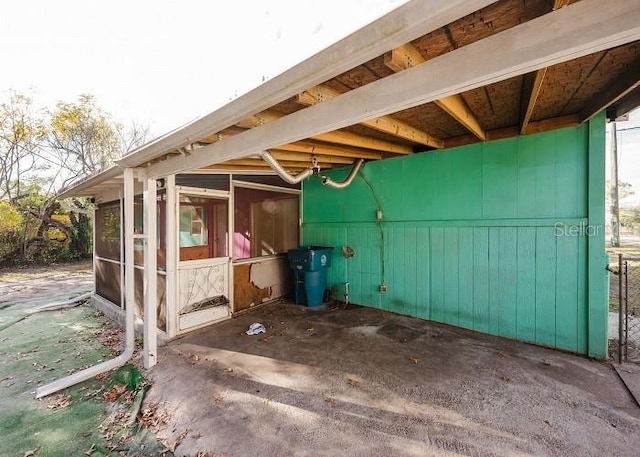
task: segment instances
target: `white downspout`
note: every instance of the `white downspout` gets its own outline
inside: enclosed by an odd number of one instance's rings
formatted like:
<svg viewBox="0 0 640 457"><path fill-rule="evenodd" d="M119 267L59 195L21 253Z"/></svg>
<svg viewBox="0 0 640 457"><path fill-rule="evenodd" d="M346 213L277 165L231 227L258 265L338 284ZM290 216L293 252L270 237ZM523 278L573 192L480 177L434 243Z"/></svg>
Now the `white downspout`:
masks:
<svg viewBox="0 0 640 457"><path fill-rule="evenodd" d="M125 257L122 261L126 260L126 280L125 284L126 290L125 294L126 300L125 335L125 350L117 357L73 374L64 378L59 379L38 388L36 392L36 398L38 399L79 383L100 374L123 365L132 357L134 350L134 310L135 302L134 279L134 264L133 257L134 253L133 236L134 207L133 196L134 192L133 169L127 167L124 171L124 215L125 231Z"/></svg>

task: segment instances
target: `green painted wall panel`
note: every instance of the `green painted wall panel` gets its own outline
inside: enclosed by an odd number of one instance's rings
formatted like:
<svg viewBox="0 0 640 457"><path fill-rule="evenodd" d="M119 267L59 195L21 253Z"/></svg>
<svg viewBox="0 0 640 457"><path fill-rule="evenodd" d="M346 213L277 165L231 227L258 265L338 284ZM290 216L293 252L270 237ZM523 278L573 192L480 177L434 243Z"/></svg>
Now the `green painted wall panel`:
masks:
<svg viewBox="0 0 640 457"><path fill-rule="evenodd" d="M445 255L444 250L444 228L440 227L433 227L431 230L430 245L430 257L431 261L430 268L431 273L430 280L430 288L431 292L430 301L430 319L439 322L444 322L444 259ZM389 285L392 286L391 282Z"/></svg>
<svg viewBox="0 0 640 457"><path fill-rule="evenodd" d="M578 309L577 295L578 291L578 261L579 257L578 242L578 238L570 236L561 236L556 239L556 248L558 263L558 268L556 268L556 299L558 306L555 307L556 317L556 330L557 346L567 348L575 352L578 350L578 321L577 317Z"/></svg>
<svg viewBox="0 0 640 457"><path fill-rule="evenodd" d="M517 228L511 227L501 227L497 229L499 232L499 262L498 275L500 279L499 300L501 304L501 308L500 335L511 338L517 338L517 289L513 286L517 284Z"/></svg>
<svg viewBox="0 0 640 457"><path fill-rule="evenodd" d="M489 310L489 325L488 332L495 335L500 335L500 326L503 313L502 304L500 300L500 291L502 279L499 274L499 232L500 228L496 227L490 227L488 231L488 264L489 298L488 302Z"/></svg>
<svg viewBox="0 0 640 457"><path fill-rule="evenodd" d="M349 281L352 302L508 337L602 357L603 343L606 350L606 305L604 263L604 236L557 236L569 227L603 220L603 191L604 121L601 116L580 127L368 163L350 187L342 190L324 188L316 178L303 182L303 234L305 244L325 243L337 247L329 279L335 297L342 298L343 283ZM339 249L345 243L355 249L355 257L344 260ZM329 172L336 179L343 179L348 169ZM375 222L376 209L383 210L383 222ZM379 287L384 280L389 291L380 294Z"/></svg>
<svg viewBox="0 0 640 457"><path fill-rule="evenodd" d="M429 227L425 228L416 228L416 236L417 240L416 249L417 280L416 291L416 298L417 302L416 313L417 316L425 319L430 319L431 301L431 295L430 280L431 276L430 263L430 242L431 236L430 231L432 230Z"/></svg>
<svg viewBox="0 0 640 457"><path fill-rule="evenodd" d="M474 315L473 311L474 297L474 260L473 237L474 229L469 227L461 227L458 231L458 321L458 325L465 328L473 329Z"/></svg>
<svg viewBox="0 0 640 457"><path fill-rule="evenodd" d="M444 278L443 311L443 321L455 325L459 325L459 257L458 234L458 228L454 227L449 227L445 229L443 242L444 248L443 270Z"/></svg>
<svg viewBox="0 0 640 457"><path fill-rule="evenodd" d="M528 342L536 342L536 337L536 239L536 233L537 229L534 227L521 227L517 229L517 267L516 296L516 338Z"/></svg>
<svg viewBox="0 0 640 457"><path fill-rule="evenodd" d="M484 332L489 332L490 307L489 304L489 228L478 227L480 228L474 228L474 246L473 250L474 260L474 322L473 329Z"/></svg>
<svg viewBox="0 0 640 457"><path fill-rule="evenodd" d="M587 273L588 253L587 240L584 236L578 239L577 274L577 308L576 312L577 316L577 352L582 353L587 353L588 349L588 329L587 325L588 317L588 308L582 305L587 302L588 296L587 283L588 285Z"/></svg>
<svg viewBox="0 0 640 457"><path fill-rule="evenodd" d="M556 262L556 253L555 238L552 232L545 227L540 227L536 229L536 249L535 253L536 261L536 310L535 315L536 337L536 343L553 347L556 345L556 320L555 316L556 312L555 278Z"/></svg>

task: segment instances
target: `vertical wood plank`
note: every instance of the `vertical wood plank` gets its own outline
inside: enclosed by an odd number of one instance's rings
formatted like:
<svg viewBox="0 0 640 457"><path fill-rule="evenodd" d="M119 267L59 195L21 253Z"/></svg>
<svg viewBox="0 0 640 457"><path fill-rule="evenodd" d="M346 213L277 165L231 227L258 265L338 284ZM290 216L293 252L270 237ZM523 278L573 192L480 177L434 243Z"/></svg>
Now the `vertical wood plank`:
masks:
<svg viewBox="0 0 640 457"><path fill-rule="evenodd" d="M459 293L458 300L458 317L459 315L458 325L467 328L473 328L473 323L474 319L473 314L474 286L474 257L473 234L473 229L469 227L461 227L458 231L459 246L458 267L459 272L458 283Z"/></svg>
<svg viewBox="0 0 640 457"><path fill-rule="evenodd" d="M517 246L517 271L516 294L517 303L516 316L516 335L518 339L528 342L536 342L536 227L521 227L518 229Z"/></svg>
<svg viewBox="0 0 640 457"><path fill-rule="evenodd" d="M364 304L362 297L362 256L359 255L362 248L362 228L350 226L347 229L347 244L353 248L355 252L355 255L349 259L349 272L350 294L350 302L357 304Z"/></svg>
<svg viewBox="0 0 640 457"><path fill-rule="evenodd" d="M605 197L604 193L605 173L605 147L604 143L605 131L605 114L604 112L589 120L589 137L588 200L589 226L596 230L594 236L588 236L588 301L589 305L588 324L588 355L600 359L606 358L607 352L608 307L608 274L606 270L606 259L604 233L604 227Z"/></svg>
<svg viewBox="0 0 640 457"><path fill-rule="evenodd" d="M504 311L500 293L502 285L502 280L499 273L500 253L500 227L489 227L488 261L489 301L489 328L488 330L491 334L500 335L501 322L503 318Z"/></svg>
<svg viewBox="0 0 640 457"><path fill-rule="evenodd" d="M431 247L430 245L431 259L430 269L431 273L431 312L430 319L439 322L443 322L444 316L444 232L442 227L432 227L431 232Z"/></svg>
<svg viewBox="0 0 640 457"><path fill-rule="evenodd" d="M417 230L417 242L416 246L417 264L417 302L416 315L421 318L429 319L430 315L430 253L431 231L429 227L422 227Z"/></svg>
<svg viewBox="0 0 640 457"><path fill-rule="evenodd" d="M577 298L578 306L576 311L577 329L577 351L583 354L587 352L588 348L587 328L588 318L588 301L587 278L587 261L588 257L587 240L586 236L578 238L578 254L577 258L578 264L578 271Z"/></svg>
<svg viewBox="0 0 640 457"><path fill-rule="evenodd" d="M516 328L517 302L517 228L509 227L500 227L499 264L500 290L500 301L502 304L502 317L500 325L500 335L511 338L515 338L517 334Z"/></svg>
<svg viewBox="0 0 640 457"><path fill-rule="evenodd" d="M478 331L488 332L489 328L489 232L487 227L479 227L474 229L474 319L473 328Z"/></svg>
<svg viewBox="0 0 640 457"><path fill-rule="evenodd" d="M458 299L459 281L459 271L458 266L459 260L458 231L458 227L447 227L444 232L444 314L443 316L444 322L454 325L458 325L459 319Z"/></svg>
<svg viewBox="0 0 640 457"><path fill-rule="evenodd" d="M578 345L578 327L577 323L578 307L577 297L578 283L578 236L559 236L556 241L557 245L556 293L556 347L571 351L577 351Z"/></svg>
<svg viewBox="0 0 640 457"><path fill-rule="evenodd" d="M417 248L417 229L414 227L409 227L405 229L404 245L405 261L405 279L404 300L407 305L407 314L413 316L417 316L417 303L418 279Z"/></svg>
<svg viewBox="0 0 640 457"><path fill-rule="evenodd" d="M552 347L556 347L556 303L555 288L556 266L556 239L552 229L548 227L538 227L536 230L536 343Z"/></svg>

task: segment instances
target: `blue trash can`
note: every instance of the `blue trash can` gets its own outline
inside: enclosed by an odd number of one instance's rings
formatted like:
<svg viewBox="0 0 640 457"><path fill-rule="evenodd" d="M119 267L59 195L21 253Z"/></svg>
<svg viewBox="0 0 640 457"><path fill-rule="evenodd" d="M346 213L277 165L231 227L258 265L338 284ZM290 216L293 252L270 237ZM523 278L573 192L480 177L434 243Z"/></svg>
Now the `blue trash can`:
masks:
<svg viewBox="0 0 640 457"><path fill-rule="evenodd" d="M334 247L318 246L306 246L289 250L288 255L289 263L294 272L295 288L295 303L306 305L310 307L319 306L324 302L325 292L327 289L327 271L331 264L331 257Z"/></svg>

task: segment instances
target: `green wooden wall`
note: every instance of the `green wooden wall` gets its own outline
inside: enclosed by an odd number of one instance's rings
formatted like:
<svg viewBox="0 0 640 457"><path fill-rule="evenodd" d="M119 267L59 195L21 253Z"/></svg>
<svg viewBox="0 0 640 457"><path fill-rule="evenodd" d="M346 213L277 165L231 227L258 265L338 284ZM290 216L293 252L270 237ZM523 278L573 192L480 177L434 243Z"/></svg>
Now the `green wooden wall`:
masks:
<svg viewBox="0 0 640 457"><path fill-rule="evenodd" d="M604 120L601 116L580 127L368 163L350 187L341 190L323 187L318 179L307 180L303 187L303 244L323 244L337 247L328 281L335 297L342 297L344 282L349 282L351 302L601 358L606 356L607 297L604 246ZM346 245L355 249L355 257L344 259L339 248ZM331 172L335 180L343 178L347 170ZM376 222L376 209L383 211L383 221ZM387 293L380 293L380 283L387 284Z"/></svg>

